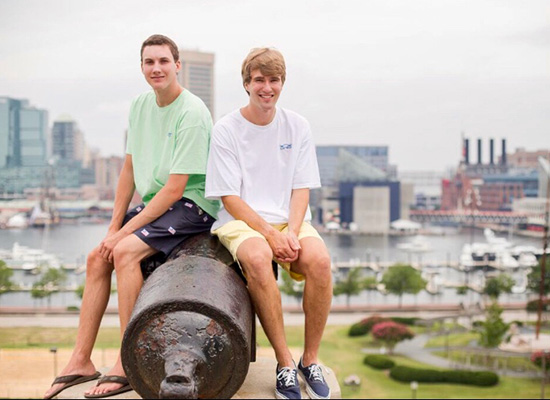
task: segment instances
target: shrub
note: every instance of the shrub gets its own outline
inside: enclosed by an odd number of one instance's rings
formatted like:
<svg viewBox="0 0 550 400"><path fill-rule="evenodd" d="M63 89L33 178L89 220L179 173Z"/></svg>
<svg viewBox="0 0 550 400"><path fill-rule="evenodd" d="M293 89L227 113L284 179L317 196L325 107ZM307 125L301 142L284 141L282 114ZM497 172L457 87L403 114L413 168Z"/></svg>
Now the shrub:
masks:
<svg viewBox="0 0 550 400"><path fill-rule="evenodd" d="M540 368L542 368L542 362L544 357L546 358L545 363L546 371L550 370L550 353L545 354L541 351L536 351L538 352L534 352L531 356L531 361Z"/></svg>
<svg viewBox="0 0 550 400"><path fill-rule="evenodd" d="M499 381L499 376L493 372L487 371L475 371L453 370L442 370L420 369L403 366L395 366L390 371L390 377L398 381L405 382L409 382L414 381L428 383L452 383L479 386L495 386Z"/></svg>
<svg viewBox="0 0 550 400"><path fill-rule="evenodd" d="M539 301L540 300L536 299L527 302L526 309L529 312L538 312L538 305ZM542 311L549 311L550 299L546 298L543 298L542 303Z"/></svg>
<svg viewBox="0 0 550 400"><path fill-rule="evenodd" d="M367 355L364 359L363 363L370 366L371 367L377 369L381 369L381 370L393 368L395 366L395 362L388 357L382 355L370 354L372 355Z"/></svg>
<svg viewBox="0 0 550 400"><path fill-rule="evenodd" d="M481 320L477 320L472 323L473 328L481 328L483 325L483 321Z"/></svg>
<svg viewBox="0 0 550 400"><path fill-rule="evenodd" d="M374 338L383 342L386 344L390 352L391 353L395 345L399 342L407 339L411 339L414 337L414 333L409 330L405 325L401 324L391 321L387 321L376 324L372 329L372 334Z"/></svg>
<svg viewBox="0 0 550 400"><path fill-rule="evenodd" d="M367 327L359 322L360 323L356 323L351 326L348 332L348 336L353 337L367 335L368 331Z"/></svg>
<svg viewBox="0 0 550 400"><path fill-rule="evenodd" d="M348 336L352 337L355 336L363 336L368 334L371 330L374 325L380 322L387 321L389 320L383 317L376 315L366 318L355 324L351 326L348 332Z"/></svg>
<svg viewBox="0 0 550 400"><path fill-rule="evenodd" d="M370 332L374 326L375 325L379 323L389 321L389 319L383 317L378 315L374 315L372 316L364 319L359 322L359 324L365 325L367 329L367 332Z"/></svg>
<svg viewBox="0 0 550 400"><path fill-rule="evenodd" d="M400 323L405 325L412 326L416 324L416 320L417 321L421 319L417 317L391 317L391 320L397 323Z"/></svg>

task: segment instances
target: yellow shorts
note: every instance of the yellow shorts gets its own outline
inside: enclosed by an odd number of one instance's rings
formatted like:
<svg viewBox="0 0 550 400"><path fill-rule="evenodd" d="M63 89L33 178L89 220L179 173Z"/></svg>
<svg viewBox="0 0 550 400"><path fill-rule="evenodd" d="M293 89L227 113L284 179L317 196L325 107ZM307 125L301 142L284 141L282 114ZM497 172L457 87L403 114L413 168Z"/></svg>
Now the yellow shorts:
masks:
<svg viewBox="0 0 550 400"><path fill-rule="evenodd" d="M237 258L237 251L240 245L247 239L256 237L261 238L267 241L262 234L254 230L242 220L234 220L227 223L214 231L213 234L217 236L222 244L227 248L232 255L235 261L239 262ZM307 222L303 222L298 235L298 239L300 240L307 237L315 237L322 240L321 236L311 224ZM281 267L287 271L294 280L300 281L306 278L302 275L291 271L289 263L278 263ZM288 232L288 224L272 224L273 227L283 233Z"/></svg>

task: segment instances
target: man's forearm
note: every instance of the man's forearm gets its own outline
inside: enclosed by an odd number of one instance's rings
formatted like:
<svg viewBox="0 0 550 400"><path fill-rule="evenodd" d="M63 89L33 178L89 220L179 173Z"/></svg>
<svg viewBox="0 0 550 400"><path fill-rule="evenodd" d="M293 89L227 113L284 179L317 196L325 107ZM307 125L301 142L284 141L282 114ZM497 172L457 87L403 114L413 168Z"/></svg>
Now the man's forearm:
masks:
<svg viewBox="0 0 550 400"><path fill-rule="evenodd" d="M238 196L233 195L229 196L223 196L222 200L224 207L235 219L243 221L253 229L260 233L265 237L270 236L276 230L255 211L243 200Z"/></svg>
<svg viewBox="0 0 550 400"><path fill-rule="evenodd" d="M115 232L120 230L125 215L127 211L135 190L135 187L133 175L133 168L130 161L126 160L125 162L118 181L114 204L113 213L110 224L109 229L110 232Z"/></svg>
<svg viewBox="0 0 550 400"><path fill-rule="evenodd" d="M309 202L309 191L308 187L303 189L294 189L292 192L290 204L289 218L288 225L289 231L293 232L297 237L299 232L305 216Z"/></svg>
<svg viewBox="0 0 550 400"><path fill-rule="evenodd" d="M183 195L188 179L188 175L170 175L166 185L159 191L144 209L127 223L122 229L124 233L129 234L162 216L176 201L180 200Z"/></svg>

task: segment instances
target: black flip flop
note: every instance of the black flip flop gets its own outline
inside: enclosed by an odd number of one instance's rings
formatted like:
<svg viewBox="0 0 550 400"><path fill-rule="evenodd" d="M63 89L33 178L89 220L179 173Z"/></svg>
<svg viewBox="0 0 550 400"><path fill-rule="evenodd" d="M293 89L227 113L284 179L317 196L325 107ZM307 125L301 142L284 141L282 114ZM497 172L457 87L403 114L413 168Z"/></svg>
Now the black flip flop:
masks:
<svg viewBox="0 0 550 400"><path fill-rule="evenodd" d="M59 376L53 381L52 386L60 383L64 383L65 385L49 395L43 399L51 399L56 396L63 391L68 388L79 384L94 380L100 377L101 373L97 370L96 373L92 375L71 375Z"/></svg>
<svg viewBox="0 0 550 400"><path fill-rule="evenodd" d="M84 398L103 398L130 391L132 390L132 387L130 386L127 378L123 376L111 375L101 376L96 385L97 387L103 383L107 383L109 382L122 384L123 386L118 389L103 393L94 395L90 395L84 394Z"/></svg>

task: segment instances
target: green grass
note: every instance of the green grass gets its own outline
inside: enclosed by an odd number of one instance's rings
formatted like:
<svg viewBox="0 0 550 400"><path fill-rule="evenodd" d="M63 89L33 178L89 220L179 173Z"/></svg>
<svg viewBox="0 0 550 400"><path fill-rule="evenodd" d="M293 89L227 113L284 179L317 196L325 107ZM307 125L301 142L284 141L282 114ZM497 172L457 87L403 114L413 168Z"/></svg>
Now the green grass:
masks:
<svg viewBox="0 0 550 400"><path fill-rule="evenodd" d="M377 346L371 336L351 338L347 336L348 326L328 326L325 331L320 353L321 360L333 369L339 380L343 398L411 398L410 384L397 382L388 377L387 372L373 369L362 363L365 354L361 353L361 348ZM495 387L483 388L461 385L439 384L419 384L416 398L540 398L540 380L501 377L501 382ZM47 348L52 346L69 348L73 346L77 330L73 328L0 328L0 348ZM101 328L99 334L97 348L119 348L119 332L117 328ZM303 327L286 327L288 346L301 348L303 344ZM398 364L422 368L434 368L428 365L396 355L390 357ZM344 377L356 373L361 379L361 385L355 388L343 386ZM259 346L270 346L261 328L257 328ZM550 388L546 392L550 397Z"/></svg>
<svg viewBox="0 0 550 400"><path fill-rule="evenodd" d="M465 333L454 333L448 335L448 346L454 346L459 347L466 346L473 340L479 339L479 334L474 332L467 332ZM446 347L446 335L440 335L429 339L425 346L426 348L441 347Z"/></svg>
<svg viewBox="0 0 550 400"><path fill-rule="evenodd" d="M75 343L77 328L58 328L36 327L22 327L20 328L0 328L0 348L47 348L51 347L66 348L72 348ZM118 348L120 345L120 330L117 328L101 328L99 332L96 344L96 348L100 349L107 348Z"/></svg>
<svg viewBox="0 0 550 400"><path fill-rule="evenodd" d="M486 360L482 354L471 353L470 358L470 363L473 365L483 366L488 365L494 365L496 359L499 366L506 365L507 370L519 371L521 372L528 371L540 372L540 369L526 357L516 356L503 357L496 355L492 355ZM450 350L449 354L449 358L454 361L466 364L466 353L458 350ZM447 359L447 355L445 351L436 351L433 354Z"/></svg>

